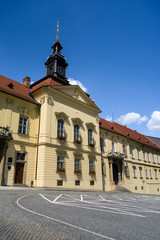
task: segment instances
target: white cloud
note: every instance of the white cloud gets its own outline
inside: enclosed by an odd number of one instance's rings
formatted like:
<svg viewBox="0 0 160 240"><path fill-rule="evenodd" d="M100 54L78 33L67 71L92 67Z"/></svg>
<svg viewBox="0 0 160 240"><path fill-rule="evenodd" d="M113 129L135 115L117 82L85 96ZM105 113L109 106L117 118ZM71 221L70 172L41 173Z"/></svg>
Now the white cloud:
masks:
<svg viewBox="0 0 160 240"><path fill-rule="evenodd" d="M147 126L149 130L160 130L160 111L154 111L151 116L151 119L148 121Z"/></svg>
<svg viewBox="0 0 160 240"><path fill-rule="evenodd" d="M116 121L120 123L125 125L135 123L141 124L141 123L146 121L148 120L147 116L140 117L142 116L138 113L132 112L126 114L125 115L121 115Z"/></svg>
<svg viewBox="0 0 160 240"><path fill-rule="evenodd" d="M82 83L79 81L72 78L69 78L68 80L71 85L77 85L85 92L87 92L88 91L86 87L84 87Z"/></svg>
<svg viewBox="0 0 160 240"><path fill-rule="evenodd" d="M109 116L106 116L105 120L110 121L112 120L112 117L108 115Z"/></svg>

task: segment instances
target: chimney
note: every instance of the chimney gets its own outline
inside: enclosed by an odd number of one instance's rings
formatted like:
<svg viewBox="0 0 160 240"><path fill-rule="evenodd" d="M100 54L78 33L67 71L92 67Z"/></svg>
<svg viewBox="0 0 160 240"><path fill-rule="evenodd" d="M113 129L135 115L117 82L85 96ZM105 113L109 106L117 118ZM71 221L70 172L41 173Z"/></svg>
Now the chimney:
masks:
<svg viewBox="0 0 160 240"><path fill-rule="evenodd" d="M30 77L26 76L23 80L23 85L24 83L25 87L30 88Z"/></svg>

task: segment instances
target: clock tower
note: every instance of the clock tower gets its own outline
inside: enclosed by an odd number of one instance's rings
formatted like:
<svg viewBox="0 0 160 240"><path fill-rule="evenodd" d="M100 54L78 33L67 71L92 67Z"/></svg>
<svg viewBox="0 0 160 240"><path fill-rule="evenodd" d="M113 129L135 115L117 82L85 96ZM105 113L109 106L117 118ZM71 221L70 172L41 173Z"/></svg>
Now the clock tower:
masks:
<svg viewBox="0 0 160 240"><path fill-rule="evenodd" d="M46 63L45 61L46 69L46 74L47 76L50 75L56 76L62 79L66 79L66 69L68 65L65 58L62 54L62 46L59 40L59 21L57 24L57 32L56 41L54 43L52 47L52 54L48 57Z"/></svg>

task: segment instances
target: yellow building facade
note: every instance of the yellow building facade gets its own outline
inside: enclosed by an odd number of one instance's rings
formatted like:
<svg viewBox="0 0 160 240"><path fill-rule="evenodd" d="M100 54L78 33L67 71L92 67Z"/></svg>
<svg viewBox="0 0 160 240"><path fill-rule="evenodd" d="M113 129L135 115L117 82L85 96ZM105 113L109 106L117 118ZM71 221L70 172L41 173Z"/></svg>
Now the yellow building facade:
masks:
<svg viewBox="0 0 160 240"><path fill-rule="evenodd" d="M29 77L24 78L22 84L2 76L0 76L0 184L9 186L16 185L22 185L38 187L54 187L74 189L82 189L111 191L117 188L124 188L130 191L140 193L147 193L160 194L160 147L145 136L116 123L112 123L100 118L99 117L100 110L83 90L78 86L71 86L66 78L66 69L68 65L61 52L62 48L57 32L57 37L52 49L52 53L47 59L46 64L46 77L32 84Z"/></svg>

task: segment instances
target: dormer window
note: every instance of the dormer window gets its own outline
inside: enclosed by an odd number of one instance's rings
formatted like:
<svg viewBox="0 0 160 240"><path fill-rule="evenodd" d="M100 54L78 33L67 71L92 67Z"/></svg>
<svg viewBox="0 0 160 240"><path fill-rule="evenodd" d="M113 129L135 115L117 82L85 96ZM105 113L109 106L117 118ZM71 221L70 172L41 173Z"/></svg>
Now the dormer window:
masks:
<svg viewBox="0 0 160 240"><path fill-rule="evenodd" d="M8 87L11 89L13 89L14 86L11 82L9 85L8 83Z"/></svg>

